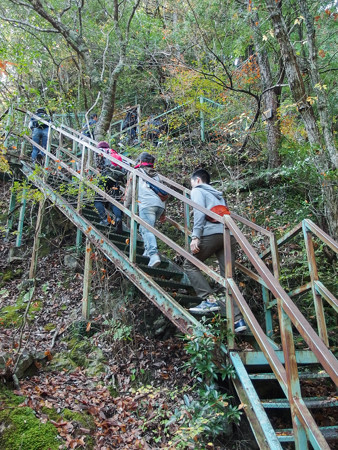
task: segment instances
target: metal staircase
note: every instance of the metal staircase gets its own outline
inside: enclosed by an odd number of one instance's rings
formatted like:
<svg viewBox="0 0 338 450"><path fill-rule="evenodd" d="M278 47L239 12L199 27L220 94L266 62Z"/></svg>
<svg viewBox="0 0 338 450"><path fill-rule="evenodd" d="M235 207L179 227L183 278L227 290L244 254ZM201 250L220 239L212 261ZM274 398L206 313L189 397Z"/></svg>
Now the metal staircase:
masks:
<svg viewBox="0 0 338 450"><path fill-rule="evenodd" d="M195 327L202 327L199 321L189 313L185 306L199 303L187 278L180 268L165 258L157 269L148 268L147 259L142 256L143 244L136 233L139 223L152 231L163 244L191 261L226 291L224 303L228 329L227 344L229 361L234 367L237 375L233 382L260 449L278 449L293 442L296 449L328 449L338 441L337 412L338 401L334 396L334 387L338 380L338 362L330 350L323 306L323 299L337 313L338 301L319 280L316 268L312 238L314 234L337 253L338 245L326 234L310 221L306 220L278 242L272 233L235 214L223 217L226 266L226 274L220 274L195 258L189 252L189 210L193 207L218 219L216 215L193 203L189 197L189 190L161 175L160 183L132 168L130 159L124 156L122 166L132 174L133 198L131 211L112 198L93 183L93 178L97 173L93 163L95 154L101 154L92 141L82 138L79 133L67 127L51 125L47 145L44 167L34 167L25 160L27 144L33 141L26 135L21 136L17 145L22 172L29 182L40 190L78 229L76 243L79 247L84 235L88 252L93 245L109 259L184 333L192 333ZM137 177L141 177L164 189L171 194L172 200L183 213L183 220L179 223L169 218L170 223L182 232L182 246L160 231L149 226L138 216L136 194ZM279 283L280 266L278 248L298 233L303 233L309 262L310 282L288 294ZM247 277L260 285L265 314L265 323L261 324L251 310L232 274L230 251L230 231L235 238L248 264L236 264L236 268ZM130 223L130 229L118 234L109 227L103 227L98 224L98 215L88 200L92 191L122 210ZM312 289L316 309L318 334L300 311L292 299L299 293ZM259 255L238 226L248 227L256 233L262 233L269 245L266 251ZM232 301L236 301L250 330L247 335L235 338ZM308 394L308 380L317 380L326 385L328 395L323 398ZM18 238L22 232L26 203L23 195L18 226ZM255 351L239 351L238 340L251 340ZM296 331L306 343L307 349L296 350L294 340ZM89 318L90 304L87 298L83 305L83 317ZM71 185L76 190L71 195L60 186ZM263 261L268 257L272 260L272 273ZM15 202L13 197L10 203L10 211L15 210ZM277 327L279 331L277 340L272 330ZM272 308L276 308L277 320L272 313ZM321 417L320 424L316 424L316 417ZM81 158L76 154L81 148ZM21 245L21 239L17 239L17 245ZM283 428L279 428L282 416ZM86 265L90 262L86 254ZM328 420L322 420L323 414ZM103 154L110 161L110 156Z"/></svg>

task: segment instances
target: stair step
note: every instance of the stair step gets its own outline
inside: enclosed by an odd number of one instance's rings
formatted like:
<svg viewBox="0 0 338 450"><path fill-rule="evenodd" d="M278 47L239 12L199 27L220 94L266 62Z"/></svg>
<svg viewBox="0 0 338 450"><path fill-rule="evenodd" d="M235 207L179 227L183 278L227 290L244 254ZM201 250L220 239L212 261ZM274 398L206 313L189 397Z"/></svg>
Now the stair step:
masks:
<svg viewBox="0 0 338 450"><path fill-rule="evenodd" d="M129 251L130 245L125 242L121 242L117 241L118 242L112 242L114 245L124 252L124 253L129 254ZM143 252L144 252L144 248L139 245L136 248L136 254L142 256ZM98 229L105 229L108 227L101 226L97 226Z"/></svg>
<svg viewBox="0 0 338 450"><path fill-rule="evenodd" d="M190 292L194 292L194 290L192 286L184 283L180 283L176 281L172 280L167 280L158 278L154 278L154 281L161 286L166 288L169 290L173 291L177 291L181 289L185 289Z"/></svg>
<svg viewBox="0 0 338 450"><path fill-rule="evenodd" d="M325 397L310 397L306 398L302 398L305 404L308 408L327 408L338 407L338 399L330 397L329 398ZM290 408L289 400L285 398L281 399L267 399L261 400L261 403L264 408L272 408L276 409L283 408Z"/></svg>
<svg viewBox="0 0 338 450"><path fill-rule="evenodd" d="M147 265L149 261L149 258L141 255L137 255L136 258L136 263L144 266L148 266ZM170 262L161 260L161 264L156 268L159 269L164 269L168 267Z"/></svg>
<svg viewBox="0 0 338 450"><path fill-rule="evenodd" d="M326 378L330 378L328 374L326 372L320 373L316 373L300 372L299 374L299 378L302 379L313 379L320 378L318 379ZM259 373L257 374L249 374L249 377L253 380L275 380L276 378L274 373Z"/></svg>
<svg viewBox="0 0 338 450"><path fill-rule="evenodd" d="M328 426L324 427L319 427L319 429L323 435L325 439L329 441L338 439L338 426ZM276 430L276 434L278 439L280 443L287 442L294 442L293 429L289 428L285 429L282 429Z"/></svg>
<svg viewBox="0 0 338 450"><path fill-rule="evenodd" d="M243 362L247 366L269 366L268 362L262 351L249 351L251 352L244 351L240 351L239 354ZM318 360L314 354L311 350L296 350L296 360L298 364L302 364L306 365L313 364L318 364ZM276 350L275 352L279 360L284 364L284 354L282 350Z"/></svg>
<svg viewBox="0 0 338 450"><path fill-rule="evenodd" d="M178 293L174 293L172 296L177 302L183 305L187 305L192 304L198 305L202 300L201 298L196 296L197 295L190 295Z"/></svg>
<svg viewBox="0 0 338 450"><path fill-rule="evenodd" d="M155 268L149 267L148 266L144 264L140 264L139 267L145 272L154 277L165 277L166 279L181 280L183 273L181 272L176 272L169 269L164 269L160 267L159 266Z"/></svg>

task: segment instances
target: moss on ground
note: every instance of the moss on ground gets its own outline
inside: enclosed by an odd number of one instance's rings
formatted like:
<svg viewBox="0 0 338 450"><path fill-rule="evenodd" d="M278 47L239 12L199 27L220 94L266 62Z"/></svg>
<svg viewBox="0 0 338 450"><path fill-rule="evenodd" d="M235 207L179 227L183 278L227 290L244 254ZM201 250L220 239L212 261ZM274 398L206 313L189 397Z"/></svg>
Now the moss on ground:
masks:
<svg viewBox="0 0 338 450"><path fill-rule="evenodd" d="M25 310L27 305L24 301L24 295L20 295L18 299L14 305L6 306L0 309L1 322L1 326L8 328L15 328L20 326L22 322L23 316ZM34 320L36 313L41 310L42 306L42 301L31 302L30 309L28 315L28 321Z"/></svg>
<svg viewBox="0 0 338 450"><path fill-rule="evenodd" d="M55 329L56 327L57 326L53 323L49 323L45 325L44 328L45 331L51 331Z"/></svg>
<svg viewBox="0 0 338 450"><path fill-rule="evenodd" d="M5 407L0 413L0 422L2 426L0 433L0 448L3 450L17 450L21 449L30 450L58 450L62 442L58 437L57 429L50 423L43 424L35 415L33 410L28 407L22 407L18 406L22 403L23 398L16 395L4 387L0 387L0 398Z"/></svg>

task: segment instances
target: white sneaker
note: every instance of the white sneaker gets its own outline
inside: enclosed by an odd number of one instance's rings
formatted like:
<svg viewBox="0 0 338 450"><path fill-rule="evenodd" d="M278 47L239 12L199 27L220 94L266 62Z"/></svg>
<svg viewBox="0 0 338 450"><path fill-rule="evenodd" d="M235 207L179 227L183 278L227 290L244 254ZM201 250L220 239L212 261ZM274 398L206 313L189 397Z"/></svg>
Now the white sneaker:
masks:
<svg viewBox="0 0 338 450"><path fill-rule="evenodd" d="M196 314L204 314L208 312L214 312L220 310L220 306L215 302L211 302L207 300L205 300L195 307L191 308L189 308L189 311Z"/></svg>
<svg viewBox="0 0 338 450"><path fill-rule="evenodd" d="M148 264L148 267L150 267L154 268L159 266L161 262L161 260L158 253L156 253L150 256L150 260Z"/></svg>

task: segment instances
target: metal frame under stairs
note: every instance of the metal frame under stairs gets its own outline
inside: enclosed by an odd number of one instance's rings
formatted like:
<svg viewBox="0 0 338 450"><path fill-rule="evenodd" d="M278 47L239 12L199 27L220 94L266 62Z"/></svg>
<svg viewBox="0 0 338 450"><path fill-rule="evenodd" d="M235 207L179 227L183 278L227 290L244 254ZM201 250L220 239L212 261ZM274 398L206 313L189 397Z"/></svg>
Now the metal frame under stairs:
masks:
<svg viewBox="0 0 338 450"><path fill-rule="evenodd" d="M189 237L189 208L193 207L217 219L216 215L193 203L189 197L189 190L161 175L161 182L157 182L129 166L130 160L125 157L121 165L132 175L133 201L130 211L95 185L91 179L97 172L92 162L94 154L101 154L109 160L113 159L71 131L50 125L44 168L34 168L24 162L21 169L29 181L43 192L78 229L78 236L82 234L101 251L183 332L189 333L201 325L180 303L196 302L189 284L182 280L178 270L168 267L165 261L157 270L148 270L141 255L143 248L137 237L137 227L139 223L154 233L164 244L191 261L217 283L226 289L227 340L228 356L236 371L237 377L234 384L260 448L265 449L280 449L283 443L293 441L297 449L306 450L311 445L315 449L321 450L330 448L326 440L337 439L337 426L319 428L308 408L324 407L333 410L337 408L337 402L329 398L317 402L303 398L304 384L308 379L319 379L324 382L337 382L338 366L337 361L325 343L328 338L322 304L323 299L337 311L338 301L319 281L318 272L314 269L315 259L313 254L312 235L317 236L334 250L338 252L338 245L310 221L303 221L303 234L307 244L307 251L311 258L309 264L311 283L301 287L299 292L312 288L317 313L319 337L278 281L279 271L278 246L284 244L286 240L277 242L272 233L234 214L223 217L226 266L225 278L188 253ZM138 176L166 190L181 204L184 215L184 223L170 222L184 234L184 245L180 246L162 233L146 224L137 214L136 189ZM264 331L253 314L232 276L230 248L230 231L250 263L251 267L236 265L244 274L261 285L266 314ZM96 212L84 206L85 189L89 189L121 209L130 221L130 234L117 235L96 224ZM251 331L244 339L251 339L258 350L254 352L236 351L232 302L236 300ZM258 255L234 221L263 234L270 245L265 254ZM278 430L270 416L270 411L289 410L290 429ZM281 343L273 342L271 333L273 319L271 309L275 304L277 308ZM81 160L75 160L74 154L62 145L65 139L75 142L82 147ZM78 189L75 197L57 192L59 179ZM294 328L311 350L296 351L294 341ZM23 195L18 224L19 236L24 224L25 199ZM262 383L267 385L267 380L273 388L273 398L265 397L261 389ZM21 158L25 155L25 145L32 140L25 135L19 147ZM271 254L273 274L266 266L262 260ZM59 147L51 152L53 133L57 137ZM11 199L10 210L14 212L15 202ZM293 236L302 228L298 227Z"/></svg>

